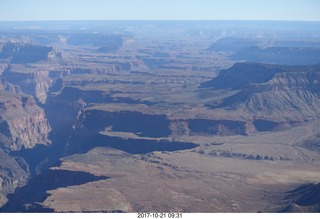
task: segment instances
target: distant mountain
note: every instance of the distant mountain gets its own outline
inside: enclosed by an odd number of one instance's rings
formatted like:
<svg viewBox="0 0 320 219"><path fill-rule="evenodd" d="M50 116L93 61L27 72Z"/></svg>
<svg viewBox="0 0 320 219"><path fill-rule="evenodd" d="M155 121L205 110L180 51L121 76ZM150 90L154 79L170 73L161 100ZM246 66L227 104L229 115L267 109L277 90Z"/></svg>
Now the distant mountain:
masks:
<svg viewBox="0 0 320 219"><path fill-rule="evenodd" d="M303 64L301 65L320 64L320 48L304 47L276 47L260 48L255 46L253 47L243 48L236 52L232 57L233 59L238 60L245 60L251 62L257 62L270 63L279 64L292 65L296 65Z"/></svg>
<svg viewBox="0 0 320 219"><path fill-rule="evenodd" d="M259 124L265 122L269 122L268 125L275 126L281 121L289 121L292 123L309 119L319 117L320 113L320 65L308 66L286 66L251 63L238 63L226 70L222 70L218 76L212 80L201 85L204 87L215 89L240 90L235 94L223 99L217 103L208 104L211 108L223 108L229 110L235 110L253 115L256 120L255 126L259 131L259 127L264 127L267 123Z"/></svg>
<svg viewBox="0 0 320 219"><path fill-rule="evenodd" d="M211 46L206 50L210 51L214 51L219 52L223 51L236 52L241 49L244 48L248 47L257 46L259 42L257 39L236 38L234 38L236 37L225 37L211 44Z"/></svg>
<svg viewBox="0 0 320 219"><path fill-rule="evenodd" d="M284 40L280 39L266 38L267 37L261 38L255 37L251 38L247 37L236 37L228 36L230 37L225 37L213 42L207 50L210 51L220 52L222 51L233 52L233 53L237 52L242 49L252 47L258 47L262 48L273 47L309 47L320 48L320 41L318 40L306 40L300 39L302 40L292 39Z"/></svg>
<svg viewBox="0 0 320 219"><path fill-rule="evenodd" d="M231 90L241 89L252 83L261 83L266 82L272 78L277 72L285 71L285 69L275 65L271 65L256 63L235 63L231 68L227 69L221 70L218 76L210 81L206 82L201 85L203 87L211 87L215 89L233 89Z"/></svg>
<svg viewBox="0 0 320 219"><path fill-rule="evenodd" d="M97 52L111 52L116 51L119 49L130 40L127 40L131 37L127 36L114 34L104 34L86 33L83 33L79 34L72 34L66 35L68 44L77 46L82 45L90 45L95 47L99 47Z"/></svg>
<svg viewBox="0 0 320 219"><path fill-rule="evenodd" d="M230 57L234 60L238 61L255 62L286 65L305 65L320 64L320 41L310 40L312 41L294 40L291 39L287 40L260 38L255 37L251 38L225 37L211 44L207 51L222 52L229 52L231 53Z"/></svg>

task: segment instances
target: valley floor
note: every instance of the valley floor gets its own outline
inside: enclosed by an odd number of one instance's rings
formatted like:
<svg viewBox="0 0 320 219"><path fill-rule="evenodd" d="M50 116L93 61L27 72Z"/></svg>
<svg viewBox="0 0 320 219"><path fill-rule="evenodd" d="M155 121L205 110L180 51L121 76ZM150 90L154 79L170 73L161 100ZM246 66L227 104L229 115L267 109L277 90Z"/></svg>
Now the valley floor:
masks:
<svg viewBox="0 0 320 219"><path fill-rule="evenodd" d="M309 186L317 184L320 180L320 154L311 152L303 147L299 147L299 143L304 141L308 135L312 134L318 128L318 121L303 126L276 133L270 132L262 133L252 136L236 136L214 137L205 136L181 137L180 141L187 141L199 144L197 148L177 151L158 151L142 154L131 154L104 146L98 145L85 153L72 155L61 159L61 164L51 167L50 180L57 181L68 181L70 174L84 173L88 174L83 181L79 178L58 188L46 187L48 178L35 178L30 187L15 194L7 205L8 209L17 208L17 202L21 209L29 211L35 208L41 211L70 212L259 212L273 212L284 211L293 205L310 210L312 203L293 204L304 198L296 189L303 185ZM33 192L38 184L44 185L43 191L35 196L39 197L32 202L27 195Z"/></svg>

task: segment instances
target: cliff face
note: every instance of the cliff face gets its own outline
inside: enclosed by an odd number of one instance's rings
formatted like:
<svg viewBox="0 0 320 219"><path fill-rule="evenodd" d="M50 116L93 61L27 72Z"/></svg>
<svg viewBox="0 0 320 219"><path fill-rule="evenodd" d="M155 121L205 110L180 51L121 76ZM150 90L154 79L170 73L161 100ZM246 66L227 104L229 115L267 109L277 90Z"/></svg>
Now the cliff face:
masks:
<svg viewBox="0 0 320 219"><path fill-rule="evenodd" d="M43 104L46 102L47 96L49 90L52 85L52 80L49 76L49 71L30 68L22 67L18 65L17 66L13 66L9 68L5 71L3 73L3 78L8 82L16 85L20 87L22 91L23 92L27 94L32 95L35 99Z"/></svg>
<svg viewBox="0 0 320 219"><path fill-rule="evenodd" d="M170 134L169 125L169 121L165 115L155 115L145 114L138 112L123 111L117 112L109 112L97 110L85 110L79 119L82 125L89 129L89 130L100 131L107 127L112 126L112 131L123 132L127 132L138 133L139 136L144 137L153 137L151 138L165 137Z"/></svg>
<svg viewBox="0 0 320 219"><path fill-rule="evenodd" d="M309 116L313 117L319 114L318 110L320 105L320 100L318 96L319 92L319 88L318 84L320 79L320 73L296 72L292 72L288 73L278 73L270 80L266 83L249 85L236 94L224 100L220 107L225 107L234 106L243 107L245 111L257 115L261 115L277 116L287 114L287 115L294 114L306 117Z"/></svg>
<svg viewBox="0 0 320 219"><path fill-rule="evenodd" d="M8 200L4 197L9 193L10 193L14 192L15 188L20 185L27 180L28 174L28 170L24 161L21 159L14 158L1 150L1 147L0 150L0 160L1 158L0 167L0 206L1 206Z"/></svg>
<svg viewBox="0 0 320 219"><path fill-rule="evenodd" d="M304 212L320 212L320 183L316 184L306 184L299 187L293 190L288 192L288 194L287 198L291 199L292 203L282 210L280 211L283 212L299 213Z"/></svg>
<svg viewBox="0 0 320 219"><path fill-rule="evenodd" d="M249 135L252 131L249 123L242 121L224 120L202 119L171 119L165 114L159 115L149 112L127 111L109 111L108 108L100 109L94 107L82 109L71 133L66 148L66 154L84 152L97 145L115 148L131 153L146 153L154 151L168 151L183 150L193 148L198 145L186 142L175 141L175 139L184 136L216 136L239 135Z"/></svg>
<svg viewBox="0 0 320 219"><path fill-rule="evenodd" d="M33 97L23 94L19 86L9 83L2 77L0 84L0 161L0 207L7 201L6 195L14 192L16 188L24 184L27 180L30 174L29 171L29 165L24 158L11 155L10 152L15 153L24 149L30 149L36 147L36 144L49 145L48 135L51 129L43 110L36 104Z"/></svg>
<svg viewBox="0 0 320 219"><path fill-rule="evenodd" d="M33 178L26 186L18 188L15 193L11 198L9 202L3 207L4 211L15 212L23 212L34 211L38 206L43 211L48 212L52 212L52 209L44 209L40 207L37 203L42 202L50 195L46 192L49 190L54 190L58 188L71 186L80 185L100 180L109 179L105 176L96 176L92 174L86 172L50 169L44 173Z"/></svg>
<svg viewBox="0 0 320 219"><path fill-rule="evenodd" d="M0 91L0 128L2 135L11 143L8 145L4 145L10 150L19 150L23 148L32 148L36 146L36 144L48 144L49 142L47 138L49 133L51 129L46 119L44 112L41 108L37 106L33 98L29 96L15 94L8 92L4 91Z"/></svg>
<svg viewBox="0 0 320 219"><path fill-rule="evenodd" d="M22 92L19 86L18 86L8 83L1 79L0 86L0 91L8 91L12 93L18 94L22 94Z"/></svg>
<svg viewBox="0 0 320 219"><path fill-rule="evenodd" d="M281 125L288 125L319 117L320 97L319 99L320 89L319 85L320 77L320 70L318 66L291 67L270 65L244 63L238 64L227 70L221 71L219 76L204 85L215 88L239 89L239 92L222 100L220 104L212 107L215 108L223 108L229 110L240 110L249 114L255 118L258 131L260 126L271 127L275 128L280 123L284 123ZM234 84L235 78L239 77L240 83Z"/></svg>
<svg viewBox="0 0 320 219"><path fill-rule="evenodd" d="M209 81L202 84L202 87L207 87L215 89L233 89L231 90L241 89L245 87L249 84L256 83L263 83L273 78L274 74L278 72L287 71L284 69L280 68L280 66L263 64L255 63L235 63L231 68L220 71L219 75L215 78Z"/></svg>
<svg viewBox="0 0 320 219"><path fill-rule="evenodd" d="M47 60L50 52L54 51L51 47L42 46L38 46L30 44L24 44L14 43L8 42L1 46L0 51L0 59L3 59L11 62L12 63L33 63L45 60Z"/></svg>
<svg viewBox="0 0 320 219"><path fill-rule="evenodd" d="M111 74L117 72L116 65L112 64L107 64L102 66L101 67L97 66L93 68L92 66L71 66L67 68L71 75L72 74L99 74L97 75L106 74Z"/></svg>

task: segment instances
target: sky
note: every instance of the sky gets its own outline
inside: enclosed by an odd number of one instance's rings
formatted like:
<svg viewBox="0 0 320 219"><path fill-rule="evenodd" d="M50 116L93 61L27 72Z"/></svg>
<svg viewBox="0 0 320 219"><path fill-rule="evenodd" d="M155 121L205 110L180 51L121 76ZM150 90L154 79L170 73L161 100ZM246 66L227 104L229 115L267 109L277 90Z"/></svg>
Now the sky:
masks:
<svg viewBox="0 0 320 219"><path fill-rule="evenodd" d="M320 0L0 0L0 21L29 21L52 20L291 20L314 21L320 21Z"/></svg>

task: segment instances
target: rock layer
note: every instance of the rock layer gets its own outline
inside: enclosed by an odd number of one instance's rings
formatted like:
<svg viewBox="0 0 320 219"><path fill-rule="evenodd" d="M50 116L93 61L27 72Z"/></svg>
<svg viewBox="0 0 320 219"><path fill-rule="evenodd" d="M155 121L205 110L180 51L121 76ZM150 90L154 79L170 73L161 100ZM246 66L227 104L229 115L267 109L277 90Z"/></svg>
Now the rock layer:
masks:
<svg viewBox="0 0 320 219"><path fill-rule="evenodd" d="M30 68L18 65L14 65L9 67L3 74L3 78L8 82L19 86L24 93L31 95L38 101L43 104L46 102L47 96L49 90L52 85L52 80L49 76L49 71L35 68Z"/></svg>
<svg viewBox="0 0 320 219"><path fill-rule="evenodd" d="M313 119L318 118L319 114L320 100L319 96L320 92L319 84L320 78L320 70L319 66L292 66L294 67L285 66L249 63L238 63L229 69L221 71L218 77L208 82L203 84L203 86L215 89L229 89L238 90L238 92L221 100L216 104L207 104L214 109L224 109L230 111L240 111L245 113L253 118L253 123L257 125L256 127L259 131L268 127L275 128L279 123L283 127L292 125Z"/></svg>
<svg viewBox="0 0 320 219"><path fill-rule="evenodd" d="M4 91L0 91L0 121L1 133L9 140L10 144L5 146L10 150L19 150L23 148L32 148L36 146L36 144L48 144L49 142L47 137L51 129L46 119L44 112L41 108L37 106L33 98L30 96L14 94Z"/></svg>

